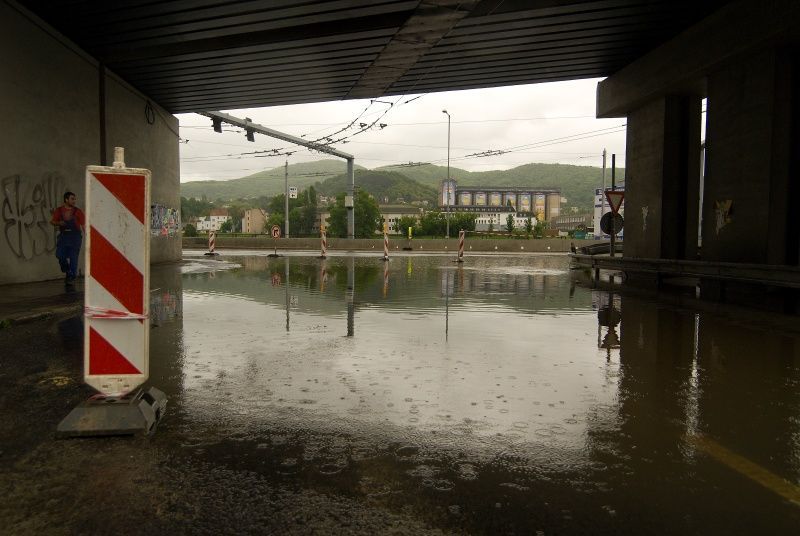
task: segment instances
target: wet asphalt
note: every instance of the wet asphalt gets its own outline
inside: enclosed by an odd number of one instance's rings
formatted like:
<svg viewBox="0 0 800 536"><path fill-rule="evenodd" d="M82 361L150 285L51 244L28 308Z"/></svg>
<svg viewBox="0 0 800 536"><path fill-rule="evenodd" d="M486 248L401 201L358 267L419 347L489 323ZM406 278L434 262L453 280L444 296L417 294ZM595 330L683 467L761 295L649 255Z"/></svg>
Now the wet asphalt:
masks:
<svg viewBox="0 0 800 536"><path fill-rule="evenodd" d="M800 524L800 337L787 326L663 305L656 299L594 291L557 256L477 257L459 267L446 257L395 257L388 265L368 257L270 259L260 255L229 256L213 261L189 255L183 264L154 268L151 287L151 384L170 396L166 416L153 437L54 439L56 423L93 391L82 384L82 318L70 311L0 330L3 354L0 364L0 489L4 490L0 519L9 534L401 534L789 534Z"/></svg>

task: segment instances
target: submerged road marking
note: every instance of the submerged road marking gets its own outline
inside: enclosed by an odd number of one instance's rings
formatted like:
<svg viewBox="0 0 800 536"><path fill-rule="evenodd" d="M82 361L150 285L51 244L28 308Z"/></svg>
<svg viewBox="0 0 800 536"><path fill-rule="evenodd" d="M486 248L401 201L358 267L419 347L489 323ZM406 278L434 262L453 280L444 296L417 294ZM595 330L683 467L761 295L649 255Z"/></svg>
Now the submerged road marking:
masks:
<svg viewBox="0 0 800 536"><path fill-rule="evenodd" d="M687 441L700 450L727 466L795 504L800 507L800 487L797 486L742 456L726 448L708 437L700 435L688 435Z"/></svg>

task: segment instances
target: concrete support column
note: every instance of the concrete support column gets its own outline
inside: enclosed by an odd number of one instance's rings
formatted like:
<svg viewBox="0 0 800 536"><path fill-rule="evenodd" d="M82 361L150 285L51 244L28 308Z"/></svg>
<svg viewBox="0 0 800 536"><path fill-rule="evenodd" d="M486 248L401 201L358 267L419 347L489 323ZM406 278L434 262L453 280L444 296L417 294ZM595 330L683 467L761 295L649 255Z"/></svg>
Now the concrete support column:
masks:
<svg viewBox="0 0 800 536"><path fill-rule="evenodd" d="M686 96L671 95L654 100L628 114L625 188L626 196L625 257L693 259L697 256L697 238L699 196L700 120L700 96Z"/></svg>
<svg viewBox="0 0 800 536"><path fill-rule="evenodd" d="M798 263L798 186L798 101L796 83L796 61L789 51L772 49L740 57L708 76L708 118L705 190L703 213L703 259L711 261L786 264Z"/></svg>

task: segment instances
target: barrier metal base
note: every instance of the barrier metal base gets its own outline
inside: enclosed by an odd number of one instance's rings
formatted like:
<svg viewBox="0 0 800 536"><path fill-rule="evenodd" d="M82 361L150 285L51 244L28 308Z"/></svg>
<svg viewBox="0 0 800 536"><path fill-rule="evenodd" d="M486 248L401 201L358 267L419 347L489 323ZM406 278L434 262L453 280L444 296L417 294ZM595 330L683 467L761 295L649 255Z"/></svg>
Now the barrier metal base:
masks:
<svg viewBox="0 0 800 536"><path fill-rule="evenodd" d="M155 432L157 426L165 412L167 400L166 395L152 386L147 391L139 390L121 397L109 397L97 395L75 407L58 425L56 434L58 438L124 435L149 435Z"/></svg>
<svg viewBox="0 0 800 536"><path fill-rule="evenodd" d="M219 256L220 254L216 252L207 252L203 254L206 256Z"/></svg>

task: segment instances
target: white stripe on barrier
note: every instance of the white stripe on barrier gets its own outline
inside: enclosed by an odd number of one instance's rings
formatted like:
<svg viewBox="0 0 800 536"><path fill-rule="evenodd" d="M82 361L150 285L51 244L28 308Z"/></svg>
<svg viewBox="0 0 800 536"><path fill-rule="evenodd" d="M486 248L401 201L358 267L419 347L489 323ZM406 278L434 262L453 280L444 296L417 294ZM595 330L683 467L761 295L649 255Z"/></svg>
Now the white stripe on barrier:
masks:
<svg viewBox="0 0 800 536"><path fill-rule="evenodd" d="M91 225L123 255L141 274L145 272L144 251L139 243L129 238L143 234L144 226L109 190L92 175L91 179L92 197L92 218Z"/></svg>

